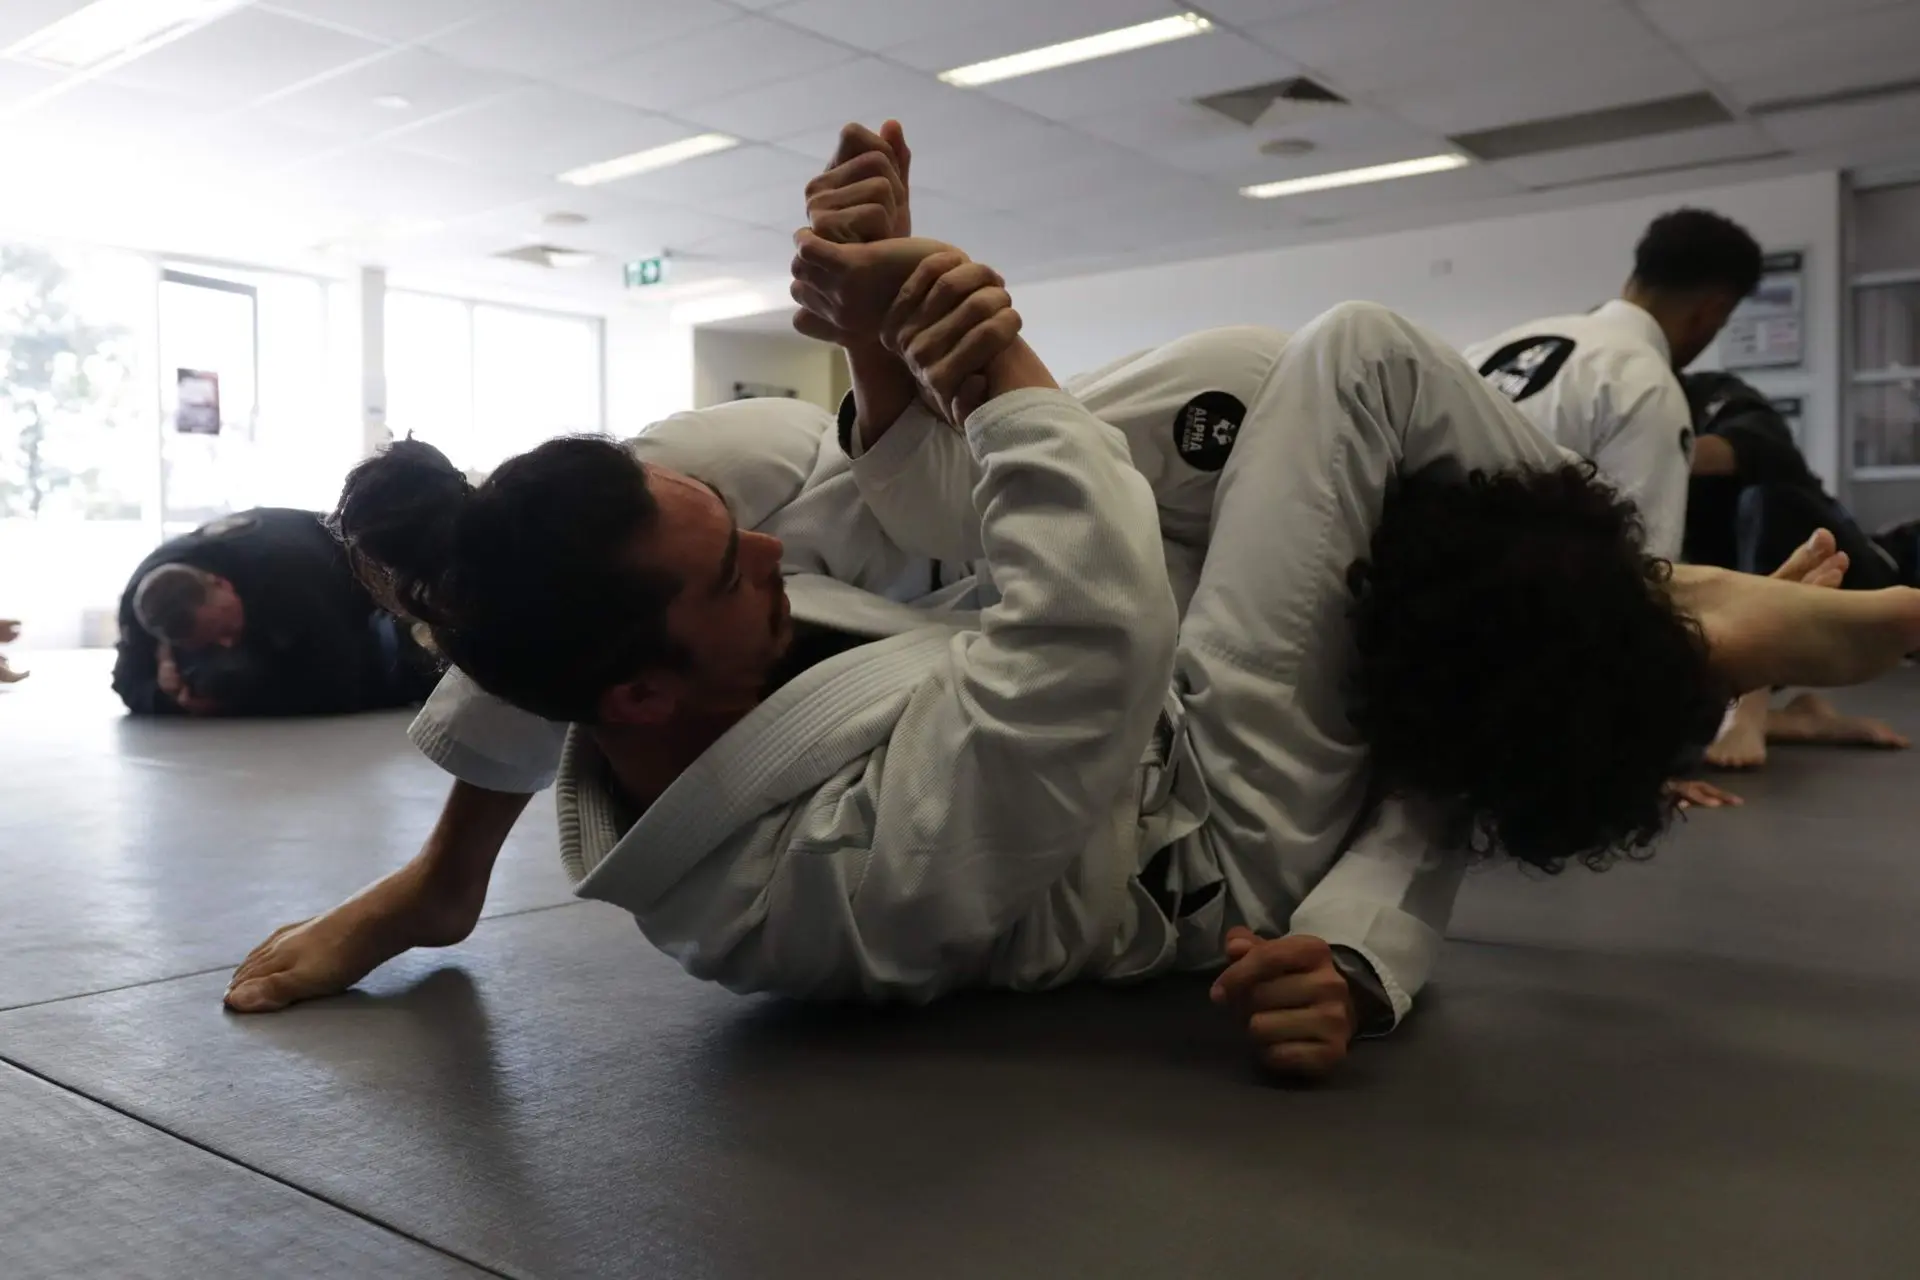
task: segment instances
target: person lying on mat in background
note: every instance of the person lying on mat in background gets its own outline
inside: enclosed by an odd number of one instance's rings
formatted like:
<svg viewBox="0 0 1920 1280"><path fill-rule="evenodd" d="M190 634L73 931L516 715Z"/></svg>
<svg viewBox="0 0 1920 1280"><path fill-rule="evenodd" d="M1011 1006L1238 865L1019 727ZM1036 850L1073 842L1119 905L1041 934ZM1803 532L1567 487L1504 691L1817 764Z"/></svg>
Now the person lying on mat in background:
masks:
<svg viewBox="0 0 1920 1280"><path fill-rule="evenodd" d="M1339 307L1289 341L1260 329L1200 335L1114 366L1065 395L1026 344L999 278L945 245L894 237L844 246L804 234L795 274L806 306L851 348L856 404L796 449L805 407L777 401L690 416L634 443L558 440L504 464L478 492L427 446L402 444L355 470L335 519L363 568L457 666L416 725L415 739L461 779L421 856L344 906L272 935L236 972L226 1002L252 1012L343 989L402 949L450 942L472 930L500 844L565 737L559 765L564 857L583 895L617 902L693 973L736 989L812 998L925 1000L969 985L1033 988L1225 967L1215 987L1275 1069L1319 1073L1341 1060L1355 1031L1387 1031L1430 972L1459 874L1474 852L1501 851L1551 869L1642 848L1669 818L1668 770L1711 737L1728 693L1779 677L1843 684L1883 671L1920 635L1920 592L1855 596L1707 570L1674 570L1643 555L1632 507L1551 445L1434 338L1376 306ZM857 156L811 202L815 231L852 238L905 230L904 202L846 203L876 162ZM978 616L900 605L933 562L975 564ZM1210 542L1178 607L1186 521ZM915 403L922 393L965 429L964 438ZM675 448L697 480L658 461Z"/></svg>
<svg viewBox="0 0 1920 1280"><path fill-rule="evenodd" d="M1789 426L1765 395L1732 373L1713 371L1688 374L1681 378L1693 415L1696 438L1688 496L1684 558L1689 562L1755 573L1771 573L1818 529L1830 530L1849 565L1842 585L1849 590L1879 590L1903 583L1895 560L1859 527L1847 510L1828 494L1805 460ZM1905 748L1909 740L1882 721L1845 715L1817 693L1799 693L1778 709L1771 708L1772 690L1761 689L1743 696L1705 757L1709 765L1748 770L1765 765L1767 743L1810 743Z"/></svg>
<svg viewBox="0 0 1920 1280"><path fill-rule="evenodd" d="M1681 555L1694 431L1687 398L1676 377L1711 345L1737 305L1760 284L1763 253L1754 238L1734 222L1707 210L1682 208L1654 219L1636 248L1633 270L1620 296L1589 313L1532 321L1467 349L1467 359L1537 427L1557 443L1596 464L1600 474L1640 507L1651 554L1674 560Z"/></svg>
<svg viewBox="0 0 1920 1280"><path fill-rule="evenodd" d="M25 671L15 671L4 655L0 655L0 684L9 684L16 683L28 677L32 673ZM10 643L18 639L21 624L13 620L0 620L0 644Z"/></svg>
<svg viewBox="0 0 1920 1280"><path fill-rule="evenodd" d="M229 515L157 547L137 568L120 601L120 636L112 687L134 715L275 716L345 713L417 704L432 690L438 668L356 579L343 551L317 512L262 507Z"/></svg>

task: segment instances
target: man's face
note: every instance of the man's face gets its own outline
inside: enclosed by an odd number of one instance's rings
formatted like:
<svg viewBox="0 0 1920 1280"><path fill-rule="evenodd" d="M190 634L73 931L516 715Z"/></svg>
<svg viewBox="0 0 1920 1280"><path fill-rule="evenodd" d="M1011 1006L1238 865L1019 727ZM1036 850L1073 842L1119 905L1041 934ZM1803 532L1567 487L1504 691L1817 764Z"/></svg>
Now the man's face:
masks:
<svg viewBox="0 0 1920 1280"><path fill-rule="evenodd" d="M191 649L234 648L243 638L245 626L245 609L241 599L230 582L215 576L207 583L207 595L196 615L196 627L192 638L184 647Z"/></svg>
<svg viewBox="0 0 1920 1280"><path fill-rule="evenodd" d="M718 493L704 482L656 466L648 468L648 486L659 508L659 524L640 550L647 567L673 575L682 585L667 611L668 634L690 656L687 669L654 674L616 692L607 711L611 719L629 722L666 719L674 716L743 713L759 702L773 668L791 643L792 630L780 568L783 546L777 538L740 528Z"/></svg>
<svg viewBox="0 0 1920 1280"><path fill-rule="evenodd" d="M1680 337L1673 351L1675 370L1686 370L1712 343L1727 323L1741 300L1727 293L1710 293L1702 296L1692 304L1685 316Z"/></svg>

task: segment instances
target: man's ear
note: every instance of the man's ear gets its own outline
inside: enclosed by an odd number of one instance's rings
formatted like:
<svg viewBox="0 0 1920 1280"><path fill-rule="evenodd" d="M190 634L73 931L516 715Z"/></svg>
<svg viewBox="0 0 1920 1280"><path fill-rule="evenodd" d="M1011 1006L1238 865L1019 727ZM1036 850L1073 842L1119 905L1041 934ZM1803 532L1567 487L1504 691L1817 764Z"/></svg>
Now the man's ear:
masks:
<svg viewBox="0 0 1920 1280"><path fill-rule="evenodd" d="M670 720L680 703L684 691L679 681L670 675L647 675L635 680L614 686L602 694L598 704L598 720L603 724L633 726L659 726Z"/></svg>

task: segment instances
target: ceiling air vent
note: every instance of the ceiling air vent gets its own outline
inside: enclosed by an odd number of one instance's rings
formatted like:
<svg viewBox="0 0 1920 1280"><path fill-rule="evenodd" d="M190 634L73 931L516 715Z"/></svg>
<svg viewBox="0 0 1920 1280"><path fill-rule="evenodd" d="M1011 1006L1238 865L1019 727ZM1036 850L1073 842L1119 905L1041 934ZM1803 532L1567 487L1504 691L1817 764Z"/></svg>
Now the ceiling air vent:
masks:
<svg viewBox="0 0 1920 1280"><path fill-rule="evenodd" d="M582 266L594 260L595 255L591 252L552 245L536 243L498 252L492 256L500 259L519 262L543 268L558 269Z"/></svg>
<svg viewBox="0 0 1920 1280"><path fill-rule="evenodd" d="M1450 142L1482 162L1493 162L1624 141L1722 124L1735 118L1713 94L1701 92L1617 107L1527 122L1451 137Z"/></svg>
<svg viewBox="0 0 1920 1280"><path fill-rule="evenodd" d="M1314 109L1346 106L1349 102L1336 92L1306 77L1293 77L1283 80L1237 89L1196 99L1194 104L1251 128L1275 108Z"/></svg>
<svg viewBox="0 0 1920 1280"><path fill-rule="evenodd" d="M1900 97L1920 91L1920 78L1850 88L1823 94L1781 99L1754 104L1750 109L1754 115L1762 116L1815 108L1848 105L1855 105Z"/></svg>

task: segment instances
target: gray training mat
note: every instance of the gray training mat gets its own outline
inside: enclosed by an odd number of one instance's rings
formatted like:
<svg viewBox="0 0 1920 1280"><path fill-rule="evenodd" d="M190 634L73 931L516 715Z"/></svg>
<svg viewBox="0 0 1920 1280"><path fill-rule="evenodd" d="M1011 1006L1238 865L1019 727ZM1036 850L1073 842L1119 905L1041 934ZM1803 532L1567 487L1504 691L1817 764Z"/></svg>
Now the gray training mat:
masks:
<svg viewBox="0 0 1920 1280"><path fill-rule="evenodd" d="M1765 776L1730 781L1749 809L1698 815L1647 864L1541 883L1492 869L1472 879L1455 942L1417 1016L1387 1043L1363 1045L1335 1084L1276 1089L1250 1071L1237 1028L1207 1003L1204 982L961 999L923 1011L824 1011L736 997L686 978L611 907L565 902L544 817L502 868L519 913L489 918L465 946L405 958L347 997L248 1020L218 1008L226 972L263 933L412 852L444 792L400 737L397 717L298 726L185 726L169 741L166 804L210 818L156 817L143 738L78 742L119 722L75 723L52 751L0 739L0 765L21 772L65 750L129 826L90 866L117 894L91 900L47 870L48 850L0 842L10 892L0 982L50 971L75 992L108 972L85 949L113 944L146 961L147 983L0 1011L0 1056L52 1082L26 1082L80 1114L113 1116L166 1160L207 1161L383 1239L395 1255L260 1262L264 1212L212 1219L170 1212L167 1231L196 1230L195 1277L403 1275L425 1248L512 1276L1021 1280L1074 1276L1586 1278L1681 1275L1908 1277L1920 1243L1910 1176L1920 1165L1920 993L1898 925L1920 913L1920 872L1907 857L1917 757L1784 751ZM0 1233L0 1275L90 1275L115 1215L40 1211L32 1234ZM48 784L10 801L4 822L35 827L72 863L97 857L74 830L112 830ZM137 1165L117 1149L48 1131L81 1185L110 1188ZM1911 732L1920 726L1920 673L1905 672L1861 696ZM52 1160L4 1146L10 1187ZM386 784L384 841L360 793ZM332 1238L282 1214L312 1249Z"/></svg>
<svg viewBox="0 0 1920 1280"><path fill-rule="evenodd" d="M379 1277L383 1280L468 1280L484 1273L352 1215L11 1068L0 1066L0 1273L10 1280L173 1280L186 1277Z"/></svg>

